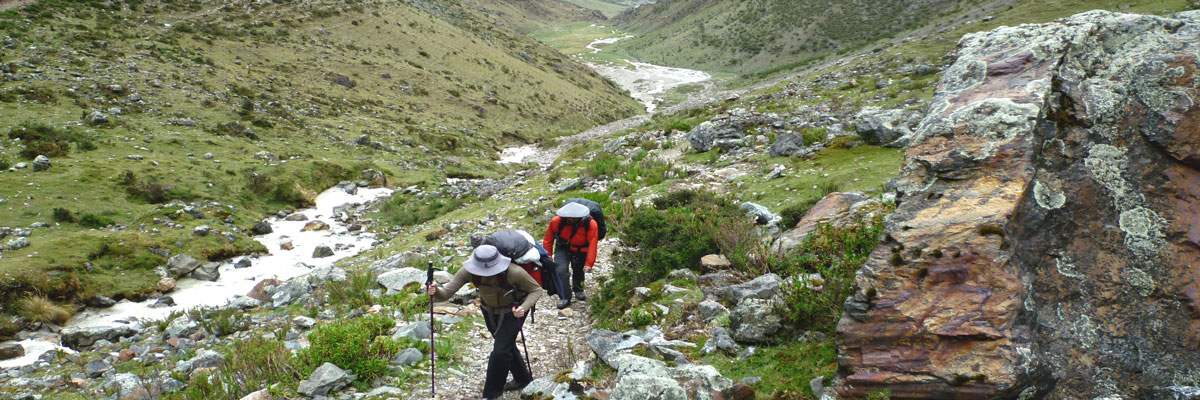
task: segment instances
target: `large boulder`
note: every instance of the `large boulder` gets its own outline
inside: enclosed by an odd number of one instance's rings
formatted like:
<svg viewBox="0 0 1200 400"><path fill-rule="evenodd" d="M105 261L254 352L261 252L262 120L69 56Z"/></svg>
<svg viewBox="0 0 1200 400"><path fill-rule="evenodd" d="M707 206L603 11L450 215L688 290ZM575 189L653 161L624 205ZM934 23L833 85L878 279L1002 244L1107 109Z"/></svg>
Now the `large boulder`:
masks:
<svg viewBox="0 0 1200 400"><path fill-rule="evenodd" d="M903 109L881 109L877 107L865 107L855 115L853 120L855 131L864 142L875 145L882 145L888 147L906 147L913 132L912 127L916 126L920 120L921 114L917 112Z"/></svg>
<svg viewBox="0 0 1200 400"><path fill-rule="evenodd" d="M770 273L739 284L729 286L724 288L721 295L728 301L736 304L750 298L759 299L769 299L779 294L782 281L778 275L773 273Z"/></svg>
<svg viewBox="0 0 1200 400"><path fill-rule="evenodd" d="M704 153L715 147L719 147L726 151L735 149L744 145L745 131L748 127L767 124L778 118L777 116L747 111L739 108L708 121L703 122L692 129L686 137L693 149Z"/></svg>
<svg viewBox="0 0 1200 400"><path fill-rule="evenodd" d="M353 375L339 368L333 364L326 362L315 370L308 379L301 381L296 392L307 397L322 397L346 387L356 379Z"/></svg>
<svg viewBox="0 0 1200 400"><path fill-rule="evenodd" d="M131 327L125 326L97 326L80 328L76 327L71 327L63 329L61 339L62 345L77 350L85 350L91 347L96 341L103 340L110 342L117 342L122 338L136 335L138 331Z"/></svg>
<svg viewBox="0 0 1200 400"><path fill-rule="evenodd" d="M633 331L619 333L598 329L592 331L585 338L593 352L604 362L617 371L617 383L610 392L609 399L649 400L654 399L689 399L714 400L713 392L719 394L733 386L732 380L724 377L712 366L682 365L673 367L662 361L632 354L634 347L644 346L660 354L678 352L677 350L665 351L672 347L695 346L690 343L665 339L662 332L652 326L644 331Z"/></svg>
<svg viewBox="0 0 1200 400"><path fill-rule="evenodd" d="M20 344L16 343L7 343L5 344L0 344L0 360L6 360L24 356L25 354L24 348Z"/></svg>
<svg viewBox="0 0 1200 400"><path fill-rule="evenodd" d="M778 138L768 149L771 157L796 157L805 158L814 156L815 152L811 149L805 146L803 135L793 132L786 132L778 137Z"/></svg>
<svg viewBox="0 0 1200 400"><path fill-rule="evenodd" d="M416 283L417 285L412 287L418 287L424 285L427 278L427 272L419 269L406 267L380 274L376 279L377 283L387 289L387 295L403 292L405 288L411 284Z"/></svg>
<svg viewBox="0 0 1200 400"><path fill-rule="evenodd" d="M730 326L732 330L732 335L735 340L743 342L758 343L772 342L776 339L775 335L782 330L782 319L776 309L776 301L752 298L741 302L730 314Z"/></svg>
<svg viewBox="0 0 1200 400"><path fill-rule="evenodd" d="M859 290L846 301L846 311L838 326L839 379L833 384L841 398L861 398L881 389L890 389L892 399L1079 398L1157 398L1159 389L1195 381L1200 367L1200 226L1200 84L1200 10L1161 17L1093 11L1045 24L1008 27L964 36L906 153L897 186L902 201L885 226L885 236L854 279Z"/></svg>
<svg viewBox="0 0 1200 400"><path fill-rule="evenodd" d="M192 257L185 254L179 254L169 258L167 268L171 276L176 277L181 277L200 267L201 263Z"/></svg>
<svg viewBox="0 0 1200 400"><path fill-rule="evenodd" d="M200 266L187 275L193 279L208 281L212 282L218 280L220 276L219 268L221 264L213 262Z"/></svg>

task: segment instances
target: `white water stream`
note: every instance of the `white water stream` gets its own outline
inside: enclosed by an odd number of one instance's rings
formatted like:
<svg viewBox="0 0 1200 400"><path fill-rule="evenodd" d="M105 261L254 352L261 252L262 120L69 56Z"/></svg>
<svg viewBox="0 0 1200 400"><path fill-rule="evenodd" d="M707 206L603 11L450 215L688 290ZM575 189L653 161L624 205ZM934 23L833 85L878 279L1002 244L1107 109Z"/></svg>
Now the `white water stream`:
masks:
<svg viewBox="0 0 1200 400"><path fill-rule="evenodd" d="M392 190L385 188L361 188L353 195L335 186L318 195L315 208L296 211L308 217L309 221L291 221L275 218L269 220L274 233L255 237L272 253L258 258L251 258L251 267L236 269L233 262L220 265L220 278L214 282L186 279L179 280L175 290L168 294L176 303L172 307L150 308L154 300L137 303L124 300L107 309L90 309L75 316L67 323L67 327L113 326L134 324L166 318L172 312L201 307L222 306L235 296L245 295L260 281L271 278L283 281L307 273L313 269L329 265L341 259L356 255L370 248L375 240L374 234L363 232L351 233L340 217L335 215L334 208L342 206L363 203L392 194ZM25 350L25 356L0 362L0 369L33 364L42 353L56 349L71 350L58 346L56 334L20 341ZM327 230L301 232L304 225L313 220L321 220L331 227ZM334 256L312 259L313 249L322 244L334 249ZM291 250L282 250L280 244L290 240L295 247Z"/></svg>

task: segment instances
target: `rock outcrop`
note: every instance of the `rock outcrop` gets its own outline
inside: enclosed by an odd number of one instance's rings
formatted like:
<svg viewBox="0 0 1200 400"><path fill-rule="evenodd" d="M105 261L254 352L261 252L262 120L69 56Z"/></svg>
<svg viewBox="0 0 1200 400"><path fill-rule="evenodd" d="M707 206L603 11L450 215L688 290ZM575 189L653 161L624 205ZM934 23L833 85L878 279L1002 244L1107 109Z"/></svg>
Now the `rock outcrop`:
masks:
<svg viewBox="0 0 1200 400"><path fill-rule="evenodd" d="M839 377L835 385L840 398L860 398L887 387L892 399L1171 398L1164 388L1200 385L1200 194L1200 61L1200 11L1184 12L1169 18L1093 11L1043 25L1025 25L969 35L960 41L957 61L946 70L927 114L910 138L898 185L902 201L886 225L885 236L855 279L860 291L850 298L838 327Z"/></svg>

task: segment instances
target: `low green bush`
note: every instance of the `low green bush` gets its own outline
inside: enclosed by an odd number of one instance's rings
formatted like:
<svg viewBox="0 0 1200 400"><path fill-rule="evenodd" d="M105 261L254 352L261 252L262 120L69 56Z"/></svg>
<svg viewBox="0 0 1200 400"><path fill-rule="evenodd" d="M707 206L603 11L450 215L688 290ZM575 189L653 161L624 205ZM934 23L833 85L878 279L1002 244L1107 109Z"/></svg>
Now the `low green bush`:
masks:
<svg viewBox="0 0 1200 400"><path fill-rule="evenodd" d="M423 223L453 211L468 202L464 199L427 197L423 199L417 199L401 195L395 195L380 208L383 221L400 226L409 226Z"/></svg>
<svg viewBox="0 0 1200 400"><path fill-rule="evenodd" d="M816 204L817 199L807 198L800 202L786 207L779 212L782 219L779 226L784 229L790 229L794 227L812 207Z"/></svg>
<svg viewBox="0 0 1200 400"><path fill-rule="evenodd" d="M53 218L56 222L67 223L72 223L76 221L76 218L73 213L69 210L65 208L58 207L53 209Z"/></svg>
<svg viewBox="0 0 1200 400"><path fill-rule="evenodd" d="M26 122L11 129L8 134L9 139L17 139L21 141L24 147L20 152L21 158L32 159L39 155L44 155L48 157L60 157L69 154L71 142L79 143L86 140L79 135L72 133L43 124Z"/></svg>
<svg viewBox="0 0 1200 400"><path fill-rule="evenodd" d="M111 225L115 225L116 223L113 219L96 215L91 213L86 213L79 217L78 223L82 226L90 228L99 229Z"/></svg>
<svg viewBox="0 0 1200 400"><path fill-rule="evenodd" d="M302 351L298 356L302 367L301 376L307 376L320 365L328 362L353 373L360 382L369 382L385 373L391 356L401 350L399 343L387 336L387 331L396 325L391 318L381 315L370 315L356 319L336 321L316 328L309 336L310 347Z"/></svg>
<svg viewBox="0 0 1200 400"><path fill-rule="evenodd" d="M803 282L794 282L784 290L785 301L780 305L788 327L797 330L817 330L833 332L842 313L844 300L853 292L855 274L878 244L883 228L882 216L858 225L844 228L821 225L807 237L796 252L797 256L777 261L772 270L782 276L795 276L799 274L819 273L826 281L822 290L808 289Z"/></svg>

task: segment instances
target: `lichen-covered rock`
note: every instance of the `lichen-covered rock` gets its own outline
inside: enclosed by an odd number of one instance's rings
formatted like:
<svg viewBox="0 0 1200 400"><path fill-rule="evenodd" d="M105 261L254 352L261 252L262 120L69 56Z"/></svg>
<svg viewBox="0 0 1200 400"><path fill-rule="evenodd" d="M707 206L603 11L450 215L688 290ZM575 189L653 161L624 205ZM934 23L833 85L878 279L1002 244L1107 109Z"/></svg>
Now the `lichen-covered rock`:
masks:
<svg viewBox="0 0 1200 400"><path fill-rule="evenodd" d="M730 314L730 323L733 338L742 342L760 343L773 341L775 334L779 333L782 328L782 319L776 310L776 305L774 301L754 298L750 298L741 302Z"/></svg>
<svg viewBox="0 0 1200 400"><path fill-rule="evenodd" d="M957 61L945 71L929 110L911 139L898 181L901 203L888 221L883 239L855 278L859 291L846 301L846 312L838 325L839 377L834 387L842 398L861 398L886 387L893 399L1158 398L1151 393L1161 387L1196 384L1200 369L1200 195L1200 61L1200 11L1181 12L1170 18L1092 11L1047 24L1005 27L964 37L958 47Z"/></svg>
<svg viewBox="0 0 1200 400"><path fill-rule="evenodd" d="M903 109L880 109L876 107L867 107L855 114L854 121L855 131L862 140L868 144L881 145L888 147L904 147L908 145L908 139L914 131L910 128L920 121L920 113Z"/></svg>
<svg viewBox="0 0 1200 400"><path fill-rule="evenodd" d="M115 342L121 338L133 336L138 333L137 330L127 326L98 326L94 327L87 327L81 328L71 327L63 329L61 343L65 346L77 350L84 350L89 348L96 342L100 340Z"/></svg>

